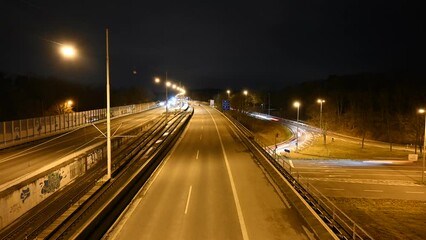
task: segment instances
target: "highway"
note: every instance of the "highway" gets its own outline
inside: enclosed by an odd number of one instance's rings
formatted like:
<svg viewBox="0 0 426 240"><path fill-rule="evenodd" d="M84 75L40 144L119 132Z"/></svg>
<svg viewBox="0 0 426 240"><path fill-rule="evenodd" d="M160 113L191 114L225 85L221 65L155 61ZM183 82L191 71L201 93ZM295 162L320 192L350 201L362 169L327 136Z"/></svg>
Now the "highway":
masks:
<svg viewBox="0 0 426 240"><path fill-rule="evenodd" d="M297 172L302 176L303 181L307 181L327 196L357 198L361 197L368 198L381 198L411 200L426 200L426 187L421 184L421 173L417 165L406 161L390 161L356 160L291 160Z"/></svg>
<svg viewBox="0 0 426 240"><path fill-rule="evenodd" d="M291 207L285 198L277 193L248 150L241 142L227 120L217 111L208 107L200 106L195 106L195 113L182 137L149 182L145 185L124 214L119 219L105 238L110 239L263 239L313 239L313 235L295 209Z"/></svg>
<svg viewBox="0 0 426 240"><path fill-rule="evenodd" d="M300 181L311 184L326 196L333 197L364 198L413 200L426 200L426 186L421 184L421 160L415 162L400 160L362 160L340 159L326 159L320 160L308 159L304 160L300 159L286 159L287 163L294 167L292 170L294 176L300 175ZM306 124L282 119L281 123L286 126L295 134L299 130L299 149L308 148L311 143L318 135L319 129ZM285 142L277 144L277 153L282 153L287 149L292 151L296 151L296 135L294 137ZM355 143L362 141L358 138L331 133L329 135L340 141ZM369 146L389 148L389 143L367 140L364 143ZM403 150L409 152L406 146L394 145L393 149ZM269 119L273 116L261 115L263 119ZM273 150L273 145L269 147ZM279 160L281 164L283 160Z"/></svg>
<svg viewBox="0 0 426 240"><path fill-rule="evenodd" d="M24 145L0 151L0 192L37 174L38 173L48 169L70 159L72 154L84 151L105 143L105 138L98 130L106 133L106 121L95 122L95 126L90 125L65 133L35 144ZM152 120L159 116L164 112L164 108L158 108L140 113L112 119L111 124L112 133L116 134L113 136L120 137L124 133L135 127L140 126L147 122Z"/></svg>

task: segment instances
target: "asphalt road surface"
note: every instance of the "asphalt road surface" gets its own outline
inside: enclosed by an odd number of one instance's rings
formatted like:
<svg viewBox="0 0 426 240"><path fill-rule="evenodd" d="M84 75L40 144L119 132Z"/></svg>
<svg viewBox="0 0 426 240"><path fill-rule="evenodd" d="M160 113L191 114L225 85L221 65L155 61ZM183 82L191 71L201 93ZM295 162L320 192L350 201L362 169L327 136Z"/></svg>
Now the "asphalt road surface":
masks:
<svg viewBox="0 0 426 240"><path fill-rule="evenodd" d="M421 163L414 163L406 161L356 160L292 160L295 169L301 176L302 181L307 181L327 196L357 198L361 197L368 198L382 198L393 199L416 200L426 200L426 186L421 184L421 173L418 166Z"/></svg>
<svg viewBox="0 0 426 240"><path fill-rule="evenodd" d="M38 144L30 146L19 146L15 148L0 150L0 191L5 189L30 177L43 169L47 169L69 159L71 154L91 148L91 146L105 143L107 139L93 126L89 126L73 130ZM158 116L164 111L163 107L139 113L117 118L111 120L111 131L117 136ZM95 124L101 131L106 132L106 122L102 121Z"/></svg>
<svg viewBox="0 0 426 240"><path fill-rule="evenodd" d="M144 187L108 235L108 239L253 239L312 239L313 235L294 208L290 207L287 201L277 193L248 151L230 127L230 123L217 111L208 107L196 106L194 115L187 129L168 157L149 183Z"/></svg>

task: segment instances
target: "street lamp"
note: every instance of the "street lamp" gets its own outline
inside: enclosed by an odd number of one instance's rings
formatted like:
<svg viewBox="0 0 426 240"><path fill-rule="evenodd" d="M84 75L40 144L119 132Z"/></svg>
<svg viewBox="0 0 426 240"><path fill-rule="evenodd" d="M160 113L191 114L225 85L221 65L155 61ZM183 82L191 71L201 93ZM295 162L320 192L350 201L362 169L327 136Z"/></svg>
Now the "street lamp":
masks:
<svg viewBox="0 0 426 240"><path fill-rule="evenodd" d="M423 114L425 115L425 132L424 137L423 150L423 154L422 171L422 182L424 185L424 181L425 165L425 156L426 152L425 154L426 149L426 110L424 109L420 109L419 108L418 113Z"/></svg>
<svg viewBox="0 0 426 240"><path fill-rule="evenodd" d="M65 102L65 112L72 112L73 101L71 100L69 100Z"/></svg>
<svg viewBox="0 0 426 240"><path fill-rule="evenodd" d="M231 91L229 89L226 91L228 96L228 101L230 99L230 95Z"/></svg>
<svg viewBox="0 0 426 240"><path fill-rule="evenodd" d="M110 84L109 53L109 35L108 28L106 28L106 85L107 105L107 179L108 181L111 177L112 173L111 168L111 161L112 163L111 156L111 130L110 109Z"/></svg>
<svg viewBox="0 0 426 240"><path fill-rule="evenodd" d="M245 110L247 103L247 99L248 91L246 90L244 90L243 93L245 95L244 102L244 109L242 110Z"/></svg>
<svg viewBox="0 0 426 240"><path fill-rule="evenodd" d="M169 88L172 84L168 81L167 80L167 71L166 73L165 88L165 96L166 100L165 98L166 104L165 102L166 106L166 115L168 111L168 86ZM155 78L155 83L159 83L161 82L160 78L156 77L158 78Z"/></svg>
<svg viewBox="0 0 426 240"><path fill-rule="evenodd" d="M165 90L166 90L165 95L166 93L166 115L168 112L168 87L172 86L171 85L171 83L167 81L167 77L166 77ZM165 75L167 76L167 74Z"/></svg>
<svg viewBox="0 0 426 240"><path fill-rule="evenodd" d="M296 135L297 135L296 142L296 152L298 152L298 144L299 140L298 142L299 136L298 126L299 118L299 109L301 104L299 103L301 102L295 101L293 104L293 106L297 108L297 121L296 128L297 126Z"/></svg>
<svg viewBox="0 0 426 240"><path fill-rule="evenodd" d="M59 44L61 45L60 49L60 53L66 58L74 58L76 55L76 50L73 46L69 45Z"/></svg>
<svg viewBox="0 0 426 240"><path fill-rule="evenodd" d="M321 99L318 99L317 102L318 103L320 104L320 118L319 125L321 131L322 129L322 106L324 102L325 104L325 100Z"/></svg>

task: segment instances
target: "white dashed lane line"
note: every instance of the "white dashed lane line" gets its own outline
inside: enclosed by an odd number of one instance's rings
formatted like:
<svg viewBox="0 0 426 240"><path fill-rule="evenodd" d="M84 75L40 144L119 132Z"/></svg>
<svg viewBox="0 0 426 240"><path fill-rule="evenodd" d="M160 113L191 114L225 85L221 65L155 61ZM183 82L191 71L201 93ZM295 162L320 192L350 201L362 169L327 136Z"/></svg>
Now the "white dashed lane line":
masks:
<svg viewBox="0 0 426 240"><path fill-rule="evenodd" d="M324 188L331 191L344 191L344 189L334 188Z"/></svg>
<svg viewBox="0 0 426 240"><path fill-rule="evenodd" d="M362 191L369 192L383 192L383 190L364 190Z"/></svg>
<svg viewBox="0 0 426 240"><path fill-rule="evenodd" d="M406 193L411 194L424 194L424 192L416 192L410 191L406 191Z"/></svg>

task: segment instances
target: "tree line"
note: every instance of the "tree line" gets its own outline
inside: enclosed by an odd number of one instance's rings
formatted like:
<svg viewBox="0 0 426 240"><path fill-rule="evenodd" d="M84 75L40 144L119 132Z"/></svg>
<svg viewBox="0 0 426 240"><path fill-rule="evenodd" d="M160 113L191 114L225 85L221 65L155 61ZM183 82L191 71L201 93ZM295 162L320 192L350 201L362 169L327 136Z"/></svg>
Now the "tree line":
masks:
<svg viewBox="0 0 426 240"><path fill-rule="evenodd" d="M27 75L9 75L0 72L0 121L6 121L53 115L71 111L82 111L102 108L106 108L106 94L105 87L93 86L74 83L61 79L53 77L43 77ZM115 89L111 90L111 106L119 106L154 101L155 97L154 93L141 86L125 89ZM72 107L66 103L70 100L72 101Z"/></svg>
<svg viewBox="0 0 426 240"><path fill-rule="evenodd" d="M296 120L296 108L292 106L295 100L300 102L300 120L319 127L320 115L320 105L316 100L320 98L325 100L322 109L322 125L324 130L337 132L359 137L389 142L392 149L392 143L413 145L417 147L423 146L425 116L416 112L421 108L426 108L426 86L425 79L417 76L389 74L355 74L341 76L333 75L324 80L307 82L284 87L278 90L264 91L248 90L249 94L245 95L240 92L233 93L229 98L225 90L216 96L216 102L229 99L233 108L261 112L289 119Z"/></svg>

